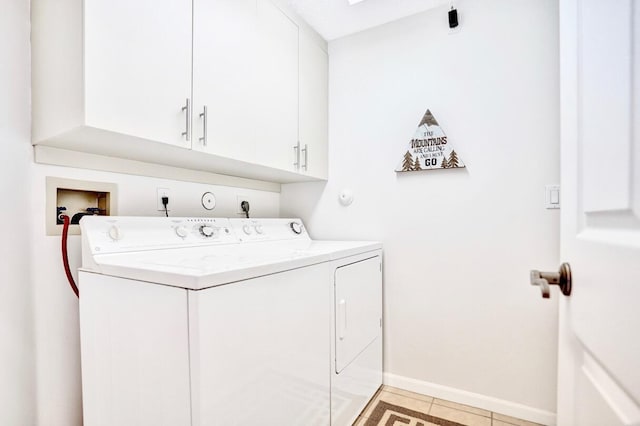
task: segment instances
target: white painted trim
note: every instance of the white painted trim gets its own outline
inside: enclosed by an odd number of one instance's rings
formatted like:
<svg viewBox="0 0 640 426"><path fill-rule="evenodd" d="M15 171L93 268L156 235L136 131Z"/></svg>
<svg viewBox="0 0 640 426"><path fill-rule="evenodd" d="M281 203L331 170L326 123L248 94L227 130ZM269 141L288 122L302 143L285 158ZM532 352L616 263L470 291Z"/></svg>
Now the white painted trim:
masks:
<svg viewBox="0 0 640 426"><path fill-rule="evenodd" d="M614 381L610 375L588 352L584 352L583 359L582 371L593 387L605 401L618 418L622 420L624 425L640 425L640 408L618 384Z"/></svg>
<svg viewBox="0 0 640 426"><path fill-rule="evenodd" d="M414 392L471 406L542 424L551 426L556 424L556 414L551 412L531 407L514 402L471 392L389 373L384 373L383 381L385 385L396 387Z"/></svg>
<svg viewBox="0 0 640 426"><path fill-rule="evenodd" d="M47 146L37 145L34 149L34 158L36 163L103 171L183 181L218 185L274 192L279 193L281 189L281 185L277 183L239 177L158 164L148 163L140 161L67 150Z"/></svg>

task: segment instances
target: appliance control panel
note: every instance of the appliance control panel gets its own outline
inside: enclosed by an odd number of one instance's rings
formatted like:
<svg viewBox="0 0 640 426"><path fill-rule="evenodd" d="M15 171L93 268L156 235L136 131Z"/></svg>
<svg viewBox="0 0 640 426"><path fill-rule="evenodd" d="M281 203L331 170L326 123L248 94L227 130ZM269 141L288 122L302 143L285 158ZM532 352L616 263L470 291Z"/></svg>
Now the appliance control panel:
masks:
<svg viewBox="0 0 640 426"><path fill-rule="evenodd" d="M100 216L87 216L81 220L81 229L83 244L83 254L87 248L94 254L115 253L156 249L186 247L217 244L231 244L239 242L228 219L224 218L167 218Z"/></svg>
<svg viewBox="0 0 640 426"><path fill-rule="evenodd" d="M83 249L83 255L90 253L94 255L160 249L227 244L237 244L250 242L310 239L303 224L300 219L239 219L217 218L137 217L97 216L86 216L80 221Z"/></svg>
<svg viewBox="0 0 640 426"><path fill-rule="evenodd" d="M310 239L302 222L300 219L274 219L269 218L265 219L230 219L230 222L239 240L243 242L272 241L292 240L303 239Z"/></svg>

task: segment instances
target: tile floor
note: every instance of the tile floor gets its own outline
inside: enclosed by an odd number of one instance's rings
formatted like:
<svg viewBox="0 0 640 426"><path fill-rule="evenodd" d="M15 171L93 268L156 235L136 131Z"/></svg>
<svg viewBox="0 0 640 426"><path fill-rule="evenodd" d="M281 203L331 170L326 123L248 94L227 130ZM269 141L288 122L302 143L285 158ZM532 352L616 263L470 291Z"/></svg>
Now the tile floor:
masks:
<svg viewBox="0 0 640 426"><path fill-rule="evenodd" d="M379 399L392 404L402 406L409 409L470 426L540 426L538 424L473 407L403 390L385 385L381 389L363 411L353 426L363 426Z"/></svg>

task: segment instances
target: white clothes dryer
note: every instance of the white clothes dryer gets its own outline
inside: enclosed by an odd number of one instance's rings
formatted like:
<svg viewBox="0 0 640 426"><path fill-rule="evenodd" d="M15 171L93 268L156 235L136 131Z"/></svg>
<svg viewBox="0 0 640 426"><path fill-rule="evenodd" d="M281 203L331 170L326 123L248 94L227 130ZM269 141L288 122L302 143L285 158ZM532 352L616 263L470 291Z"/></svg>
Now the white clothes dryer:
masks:
<svg viewBox="0 0 640 426"><path fill-rule="evenodd" d="M79 272L84 426L137 425L198 426L221 425L350 425L382 383L382 246L378 242L312 241L300 219L151 218L86 216L82 221L83 265Z"/></svg>

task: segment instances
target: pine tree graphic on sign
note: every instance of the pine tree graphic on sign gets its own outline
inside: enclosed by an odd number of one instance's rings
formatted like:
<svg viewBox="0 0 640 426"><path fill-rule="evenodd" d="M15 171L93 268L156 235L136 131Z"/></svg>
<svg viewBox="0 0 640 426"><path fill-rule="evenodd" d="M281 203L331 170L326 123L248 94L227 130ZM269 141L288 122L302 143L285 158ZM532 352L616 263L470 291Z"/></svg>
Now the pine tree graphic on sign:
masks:
<svg viewBox="0 0 640 426"><path fill-rule="evenodd" d="M416 157L413 165L413 169L411 170L415 171L422 170L420 163L420 159L417 157Z"/></svg>
<svg viewBox="0 0 640 426"><path fill-rule="evenodd" d="M459 167L458 162L458 157L455 151L456 150L452 150L447 163L448 163L448 168L455 168Z"/></svg>
<svg viewBox="0 0 640 426"><path fill-rule="evenodd" d="M408 150L404 156L404 158L402 168L403 171L412 171L413 169L413 159L411 154Z"/></svg>
<svg viewBox="0 0 640 426"><path fill-rule="evenodd" d="M438 169L455 168L464 168L465 164L454 150L452 142L443 131L438 122L430 110L427 110L421 119L412 137L408 143L405 153L395 169L396 172L406 172Z"/></svg>

